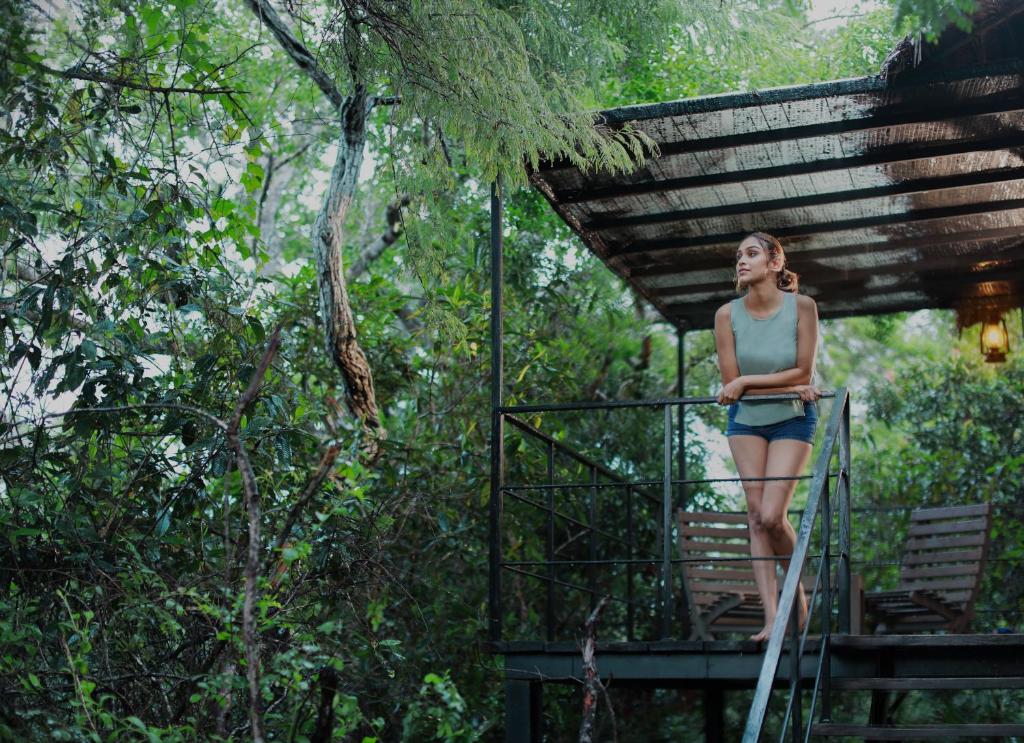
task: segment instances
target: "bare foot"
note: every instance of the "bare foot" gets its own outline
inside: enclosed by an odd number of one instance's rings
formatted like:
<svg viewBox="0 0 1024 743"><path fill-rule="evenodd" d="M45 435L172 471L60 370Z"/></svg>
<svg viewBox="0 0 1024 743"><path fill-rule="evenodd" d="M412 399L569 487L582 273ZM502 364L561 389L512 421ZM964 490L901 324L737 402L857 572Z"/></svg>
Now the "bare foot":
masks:
<svg viewBox="0 0 1024 743"><path fill-rule="evenodd" d="M751 635L749 639L755 641L767 641L770 636L775 619L766 617L765 622L765 626L758 633ZM808 617L808 608L806 598L801 591L800 596L798 630L802 632L807 623Z"/></svg>

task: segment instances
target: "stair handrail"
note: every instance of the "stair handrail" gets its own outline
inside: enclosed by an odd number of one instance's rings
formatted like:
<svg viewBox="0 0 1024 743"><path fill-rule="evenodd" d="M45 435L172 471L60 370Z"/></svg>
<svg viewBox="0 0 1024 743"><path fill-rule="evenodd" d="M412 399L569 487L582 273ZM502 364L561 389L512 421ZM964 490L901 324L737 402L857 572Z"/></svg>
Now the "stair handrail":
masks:
<svg viewBox="0 0 1024 743"><path fill-rule="evenodd" d="M796 595L808 553L813 528L823 504L828 518L822 520L823 561L827 561L831 524L828 502L829 465L838 443L840 470L837 485L839 493L839 558L837 589L839 597L839 630L849 632L850 580L849 414L849 394L847 388L837 388L834 395L833 405L824 438L824 443L816 462L805 508L779 600L778 606L742 739L744 743L759 743L764 725L768 704L778 670L784 638L790 619L796 625ZM819 686L823 683L828 691L830 671L828 662L831 616L826 616L823 620L819 670L816 676L812 699L816 699ZM799 709L799 664L803 646L798 633L794 631L790 652L794 663L794 673L790 686L790 710ZM831 588L831 578L826 573L824 596ZM794 725L794 740L799 740L799 721ZM812 605L808 603L808 627ZM819 583L823 569L819 566Z"/></svg>

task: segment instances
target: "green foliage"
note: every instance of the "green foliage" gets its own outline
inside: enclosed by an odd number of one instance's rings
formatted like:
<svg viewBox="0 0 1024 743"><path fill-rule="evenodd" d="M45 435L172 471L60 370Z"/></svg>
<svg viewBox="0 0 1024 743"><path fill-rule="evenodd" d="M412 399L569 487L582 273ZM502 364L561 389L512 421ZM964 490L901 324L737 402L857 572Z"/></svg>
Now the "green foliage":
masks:
<svg viewBox="0 0 1024 743"><path fill-rule="evenodd" d="M447 671L442 677L432 672L425 676L417 698L411 705L403 721L402 739L409 741L474 741L479 739L483 730L473 725L471 721L466 719L468 710L465 701L452 682Z"/></svg>
<svg viewBox="0 0 1024 743"><path fill-rule="evenodd" d="M898 22L906 22L930 41L934 41L942 30L951 24L965 31L971 31L970 15L977 7L977 0L891 0L896 12Z"/></svg>
<svg viewBox="0 0 1024 743"><path fill-rule="evenodd" d="M910 20L896 18L891 10L884 8L857 15L841 26L825 30L808 21L802 9L787 2L767 2L763 0L744 0L720 5L721 15L703 23L682 24L677 27L667 48L655 50L648 56L633 56L620 65L621 74L606 81L604 95L607 105L616 105L674 100L693 96L816 82L840 78L877 74L885 57L903 35L913 29Z"/></svg>
<svg viewBox="0 0 1024 743"><path fill-rule="evenodd" d="M0 127L0 326L5 354L0 360L0 694L0 738L75 740L241 740L249 735L242 610L247 532L241 482L222 432L207 416L229 418L277 325L284 343L240 428L260 489L263 552L256 619L265 727L274 739L309 739L323 709L333 713L333 736L345 740L471 740L497 737L501 719L500 668L483 646L486 608L489 282L485 183L498 168L521 183L523 162L560 154L594 166L623 168L641 143L634 135L592 128L587 108L869 71L892 39L891 14L872 14L835 32L827 61L812 51L767 53L805 23L798 3L537 3L433 2L401 6L402 24L389 39L372 23L358 49L322 23L335 9L291 4L291 22L322 43L322 62L343 82L354 68L374 93L399 93L402 106L375 110L369 135L370 170L342 227L348 264L381 233L383 205L408 194L403 236L348 287L390 435L382 463L372 470L359 461L359 427L338 405L343 392L322 348L308 235L336 131L320 92L267 41L245 4L190 1L113 4L88 0L41 17L31 3L1 4ZM590 256L537 193L509 188L507 196L506 396L510 403L655 397L675 393L675 337ZM529 422L627 476L658 476L661 421L639 415L544 415ZM900 324L877 323L836 330L851 343L832 352L834 378L901 340ZM996 421L982 411L972 419L991 473L976 486L1008 503L1020 463L998 457ZM687 393L713 388L718 376L708 334L688 335ZM722 425L720 409L689 416L688 474L699 477L708 458L701 432ZM900 451L924 471L934 453L975 440L937 437L928 449L904 451L898 434L875 429L879 452ZM510 552L530 560L543 547L537 518L517 515L523 528ZM524 478L537 473L537 452L510 436L510 473ZM659 735L661 695L626 703L621 713L649 710L648 738ZM518 629L533 634L540 625L535 602L512 604ZM680 698L665 729L685 732L697 701ZM560 638L574 636L586 599L567 604ZM621 527L623 495L605 500L600 518ZM325 451L341 452L319 486L307 489ZM897 428L912 423L894 401L886 413ZM723 503L714 490L689 493L708 508ZM575 709L552 710L552 726L571 719ZM524 597L537 586L521 580L509 586ZM976 393L996 402L994 378ZM338 688L320 705L331 671ZM1021 542L1002 524L1005 548ZM562 461L564 478L587 474ZM899 346L936 359L939 351Z"/></svg>

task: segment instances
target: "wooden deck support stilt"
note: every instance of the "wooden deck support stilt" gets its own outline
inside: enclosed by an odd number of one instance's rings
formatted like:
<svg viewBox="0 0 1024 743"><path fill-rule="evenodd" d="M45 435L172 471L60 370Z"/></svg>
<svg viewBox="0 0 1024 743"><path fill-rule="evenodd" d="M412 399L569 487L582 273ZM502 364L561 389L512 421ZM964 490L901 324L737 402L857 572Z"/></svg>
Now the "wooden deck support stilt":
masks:
<svg viewBox="0 0 1024 743"><path fill-rule="evenodd" d="M704 688L703 696L704 728L705 743L724 743L724 702L725 690L719 687Z"/></svg>
<svg viewBox="0 0 1024 743"><path fill-rule="evenodd" d="M505 743L540 743L543 738L543 725L542 684L538 681L531 681L508 679L505 685Z"/></svg>

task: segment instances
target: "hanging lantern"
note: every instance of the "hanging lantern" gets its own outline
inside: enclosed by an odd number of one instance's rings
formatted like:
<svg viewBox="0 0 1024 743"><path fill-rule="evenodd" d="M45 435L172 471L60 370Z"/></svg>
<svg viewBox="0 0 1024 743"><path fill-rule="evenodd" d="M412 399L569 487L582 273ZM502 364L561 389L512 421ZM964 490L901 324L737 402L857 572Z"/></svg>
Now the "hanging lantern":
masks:
<svg viewBox="0 0 1024 743"><path fill-rule="evenodd" d="M1005 321L1000 315L983 320L980 338L980 349L987 363L997 363L1004 362L1009 351L1009 335Z"/></svg>
<svg viewBox="0 0 1024 743"><path fill-rule="evenodd" d="M987 363L1004 363L1010 351L1009 336L1005 315L1016 307L1020 301L1020 297L1012 297L1004 292L1003 296L993 297L979 296L965 297L955 305L957 330L959 334L968 327L980 323L981 327L979 343L981 353Z"/></svg>

